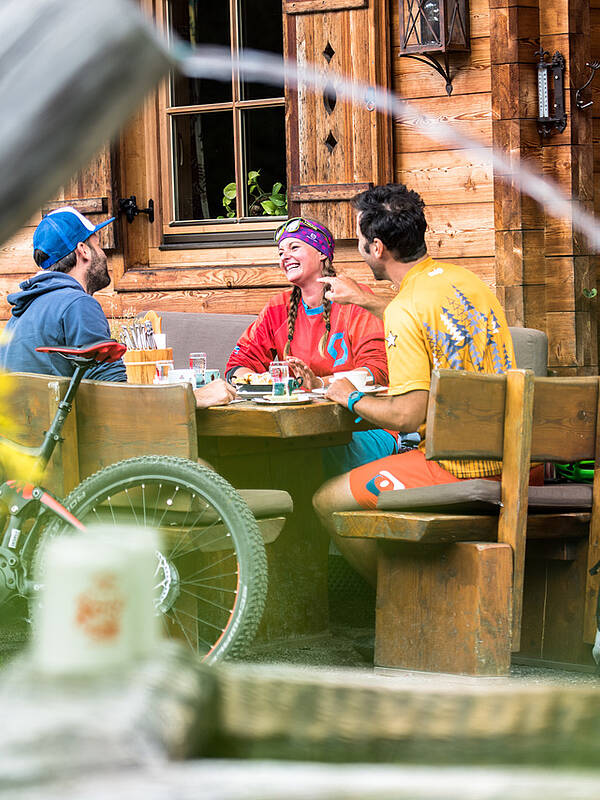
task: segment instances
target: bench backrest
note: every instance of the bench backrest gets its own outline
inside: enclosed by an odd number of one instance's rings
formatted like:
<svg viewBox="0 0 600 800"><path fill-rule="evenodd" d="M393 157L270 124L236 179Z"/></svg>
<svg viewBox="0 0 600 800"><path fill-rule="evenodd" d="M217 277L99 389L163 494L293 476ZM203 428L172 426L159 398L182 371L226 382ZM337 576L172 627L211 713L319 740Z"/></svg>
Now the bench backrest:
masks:
<svg viewBox="0 0 600 800"><path fill-rule="evenodd" d="M510 327L509 329L512 339L515 355L516 362L515 367L521 369L531 369L536 376L547 376L548 372L548 338L545 332L535 329L520 327Z"/></svg>
<svg viewBox="0 0 600 800"><path fill-rule="evenodd" d="M176 384L139 386L120 383L89 381L83 380L76 398L79 469L81 479L106 466L126 458L152 454L177 456L197 460L196 411L194 395L190 384Z"/></svg>
<svg viewBox="0 0 600 800"><path fill-rule="evenodd" d="M427 419L426 454L430 459L497 459L503 461L502 480L502 503L498 527L498 541L511 544L514 555L513 610L513 641L517 650L519 642L527 523L529 469L532 461L572 461L597 458L599 427L598 423L599 393L597 377L556 378L535 377L531 371L513 370L504 375L487 375L447 370L433 372ZM596 468L590 531L590 562L600 551L600 529L597 500L600 496L600 470Z"/></svg>
<svg viewBox="0 0 600 800"><path fill-rule="evenodd" d="M507 414L507 385L513 385L515 370L503 375L483 375L460 371L443 370L433 373L427 422L427 457L434 459L502 459L504 454L505 409ZM533 394L531 442L531 460L567 462L594 458L596 446L596 419L598 403L598 377L544 378L529 375L523 377ZM525 391L525 386L517 392Z"/></svg>
<svg viewBox="0 0 600 800"><path fill-rule="evenodd" d="M255 315L181 312L159 312L162 319L162 331L166 334L168 346L172 348L175 368L187 368L190 352L199 351L207 353L208 368L220 370L222 375L229 356L241 335L256 318Z"/></svg>

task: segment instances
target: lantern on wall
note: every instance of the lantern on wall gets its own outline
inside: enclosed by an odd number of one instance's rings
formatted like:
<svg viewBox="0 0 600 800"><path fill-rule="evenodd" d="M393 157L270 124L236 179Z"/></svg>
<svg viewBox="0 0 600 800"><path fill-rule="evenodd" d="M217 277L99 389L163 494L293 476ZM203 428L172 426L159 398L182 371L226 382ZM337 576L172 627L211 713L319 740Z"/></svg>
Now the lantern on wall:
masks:
<svg viewBox="0 0 600 800"><path fill-rule="evenodd" d="M469 13L468 0L399 0L400 34L400 55L416 59L433 67L446 80L446 90L449 96L452 92L452 80L449 70L449 53L456 51L469 51ZM432 53L442 53L444 58L444 64Z"/></svg>

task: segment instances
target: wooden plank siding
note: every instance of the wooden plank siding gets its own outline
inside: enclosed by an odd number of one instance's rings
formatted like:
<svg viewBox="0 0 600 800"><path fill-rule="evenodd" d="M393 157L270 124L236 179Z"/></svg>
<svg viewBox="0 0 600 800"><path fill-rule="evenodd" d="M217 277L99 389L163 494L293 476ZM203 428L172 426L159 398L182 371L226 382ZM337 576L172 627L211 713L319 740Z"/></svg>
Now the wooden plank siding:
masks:
<svg viewBox="0 0 600 800"><path fill-rule="evenodd" d="M495 174L488 159L456 143L437 142L419 129L422 114L448 122L455 131L504 152L516 169L521 160L555 180L575 200L600 213L600 79L585 92L595 105L583 112L574 108L574 89L588 78L585 62L600 57L600 0L470 0L470 51L449 56L454 92L448 98L444 81L430 66L399 55L398 3L388 4L389 26L378 43L388 40L389 86L413 108L406 117L393 122L393 179L419 191L426 202L427 240L430 255L466 266L494 289L506 309L509 323L541 328L550 336L550 365L561 374L596 374L598 365L597 298L588 297L598 280L597 257L567 221L548 218L535 202L521 195L503 175ZM125 317L150 307L193 311L255 313L286 284L277 266L274 245L161 249L171 188L161 167L161 137L167 137L167 124L158 112L166 97L165 83L134 114L123 129L112 166L113 193L99 180L107 151L95 160L96 177L74 178L64 197L88 190L115 198L135 194L141 207L152 197L156 201L157 220L152 226L142 214L130 225L123 220L117 225L115 249L109 251L109 266L115 282L97 296L110 319ZM551 53L561 49L568 64L565 78L568 124L565 132L542 140L537 131L536 51L540 43ZM345 42L353 28L343 14L359 21L372 3L337 10L330 0L327 12L308 11L286 15L285 37L300 30L304 49L322 44L323 35ZM35 270L31 257L31 238L38 219L33 219L9 241L0 245L0 320L9 315L6 295ZM380 290L357 252L355 239L337 241L336 268ZM362 141L342 143L329 161L321 161L315 179L326 185L348 181L346 165L339 176L335 166L350 154L375 145ZM327 202L315 201L308 206L349 235L352 217L342 204L328 213ZM368 74L367 49L362 41L347 48L357 68ZM342 103L328 119L335 133L353 113ZM143 9L163 20L160 0L138 0ZM372 25L368 46L374 49ZM316 109L323 98L311 100Z"/></svg>

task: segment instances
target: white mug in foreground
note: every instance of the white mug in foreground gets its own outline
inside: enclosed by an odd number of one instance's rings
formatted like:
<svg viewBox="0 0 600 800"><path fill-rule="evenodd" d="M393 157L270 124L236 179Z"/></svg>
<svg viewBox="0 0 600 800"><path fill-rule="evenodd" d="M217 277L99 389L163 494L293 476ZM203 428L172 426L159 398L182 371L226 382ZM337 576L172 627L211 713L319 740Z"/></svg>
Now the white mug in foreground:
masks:
<svg viewBox="0 0 600 800"><path fill-rule="evenodd" d="M331 379L332 382L338 379L346 378L352 382L357 389L362 390L367 386L367 382L371 380L370 374L361 370L350 370L352 371L338 372L334 373Z"/></svg>
<svg viewBox="0 0 600 800"><path fill-rule="evenodd" d="M39 576L44 586L35 620L33 644L36 664L45 673L96 673L108 668L127 665L149 654L158 639L157 621L153 602L156 564L156 535L148 530L142 540L137 532L98 526L81 535L60 537L49 542L43 557L43 574Z"/></svg>

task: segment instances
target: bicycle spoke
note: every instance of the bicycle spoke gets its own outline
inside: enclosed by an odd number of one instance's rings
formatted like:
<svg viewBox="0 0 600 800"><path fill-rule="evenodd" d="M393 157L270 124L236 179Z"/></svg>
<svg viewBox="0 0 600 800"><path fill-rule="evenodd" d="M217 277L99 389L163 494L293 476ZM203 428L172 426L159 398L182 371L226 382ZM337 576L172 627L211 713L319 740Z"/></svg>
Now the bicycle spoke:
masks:
<svg viewBox="0 0 600 800"><path fill-rule="evenodd" d="M179 486L176 486L174 490L174 494L164 502L166 506L160 519L157 524L157 527L160 528L163 521L165 517L170 510L170 506L172 506L174 502L174 498L176 497L179 490Z"/></svg>
<svg viewBox="0 0 600 800"><path fill-rule="evenodd" d="M209 548L222 541L226 543L231 540L231 535L228 533L222 534L218 537L208 542L203 542L200 544L192 547L182 552L178 552L176 556L172 553L169 554L172 559L184 557L199 550L202 551L207 551ZM218 549L224 549L223 547Z"/></svg>
<svg viewBox="0 0 600 800"><path fill-rule="evenodd" d="M192 577L194 577L198 575L206 572L216 566L232 558L235 558L235 552L227 555L223 558L210 564L194 573Z"/></svg>
<svg viewBox="0 0 600 800"><path fill-rule="evenodd" d="M208 621L181 609L176 610L173 608L174 614L182 614L189 617L194 620L194 621L213 628L221 633L225 630L224 629Z"/></svg>
<svg viewBox="0 0 600 800"><path fill-rule="evenodd" d="M137 525L138 521L137 515L130 496L127 488L126 487L125 491L129 504L133 513L133 515L136 523Z"/></svg>
<svg viewBox="0 0 600 800"><path fill-rule="evenodd" d="M231 613L231 608L224 606L204 598L201 594L197 594L188 590L181 588L181 592L193 597L197 600L201 602L205 603L228 613Z"/></svg>
<svg viewBox="0 0 600 800"><path fill-rule="evenodd" d="M187 585L191 585L203 588L212 589L216 591L221 591L236 594L238 593L237 590L225 588L226 587L215 586L214 584L210 584L203 581L196 581L187 579L183 582ZM238 575L237 571L220 576L221 577L237 576Z"/></svg>
<svg viewBox="0 0 600 800"><path fill-rule="evenodd" d="M182 623L179 618L179 613L174 607L170 610L172 611L178 625L185 637L188 644L192 650L196 649L192 642L191 642L186 629ZM191 614L187 616L192 616ZM196 618L192 617L194 620Z"/></svg>
<svg viewBox="0 0 600 800"><path fill-rule="evenodd" d="M197 524L209 508L208 505L195 519L192 525L189 526L189 531L198 528L198 533L191 535L198 536L203 536L220 523L221 518L220 517L208 526L199 528ZM174 548L170 553L170 558L180 557L181 553L181 549L185 540L183 536L176 544ZM184 555L199 548L195 547L182 554ZM185 527L182 523L181 528Z"/></svg>

